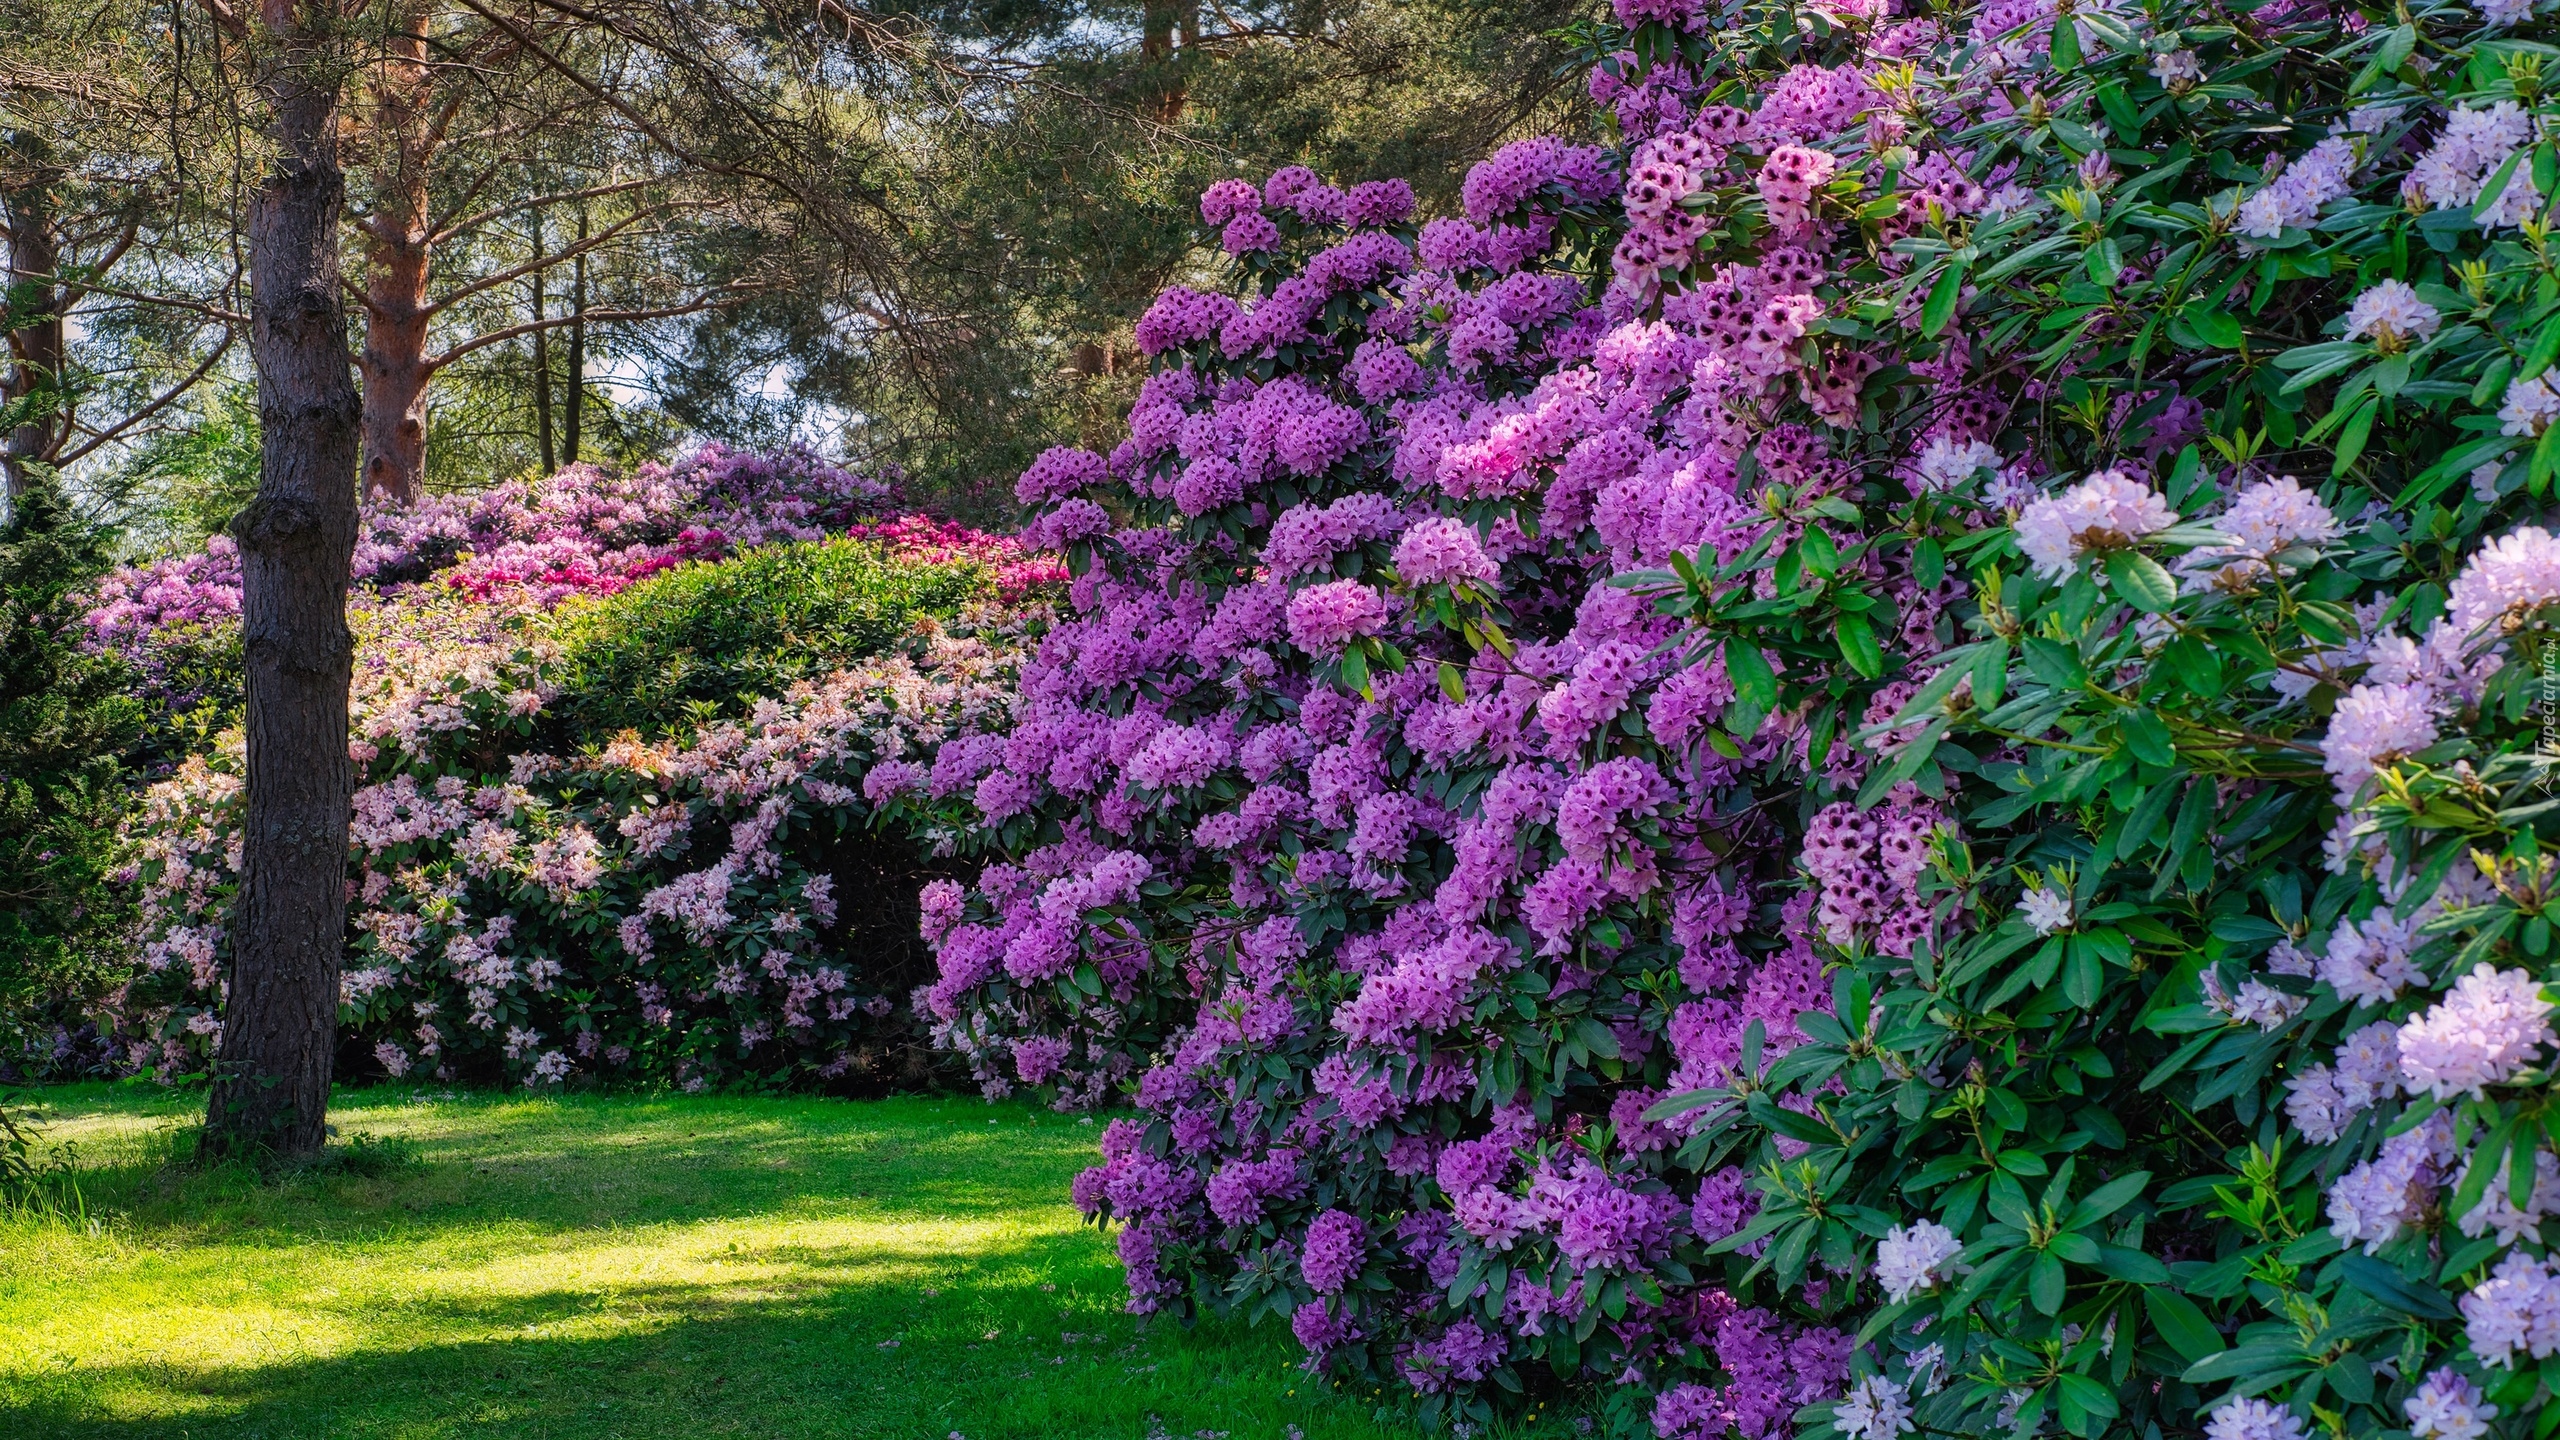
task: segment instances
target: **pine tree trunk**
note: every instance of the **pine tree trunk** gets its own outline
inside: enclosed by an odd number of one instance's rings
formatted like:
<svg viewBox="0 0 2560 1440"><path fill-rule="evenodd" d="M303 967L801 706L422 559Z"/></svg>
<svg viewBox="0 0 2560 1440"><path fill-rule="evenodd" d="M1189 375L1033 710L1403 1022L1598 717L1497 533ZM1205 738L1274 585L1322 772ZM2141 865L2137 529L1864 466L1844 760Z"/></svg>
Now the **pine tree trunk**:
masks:
<svg viewBox="0 0 2560 1440"><path fill-rule="evenodd" d="M564 434L563 463L576 464L581 456L585 358L586 257L582 249L573 262L571 323L567 328L566 412ZM577 238L582 242L588 237L587 219L582 209Z"/></svg>
<svg viewBox="0 0 2560 1440"><path fill-rule="evenodd" d="M548 330L536 329L532 336L533 395L536 414L539 458L542 471L546 476L558 468L555 438ZM537 268L530 275L532 320L538 324L545 319L545 270ZM543 240L540 211L537 207L530 218L533 261L538 264L543 258Z"/></svg>
<svg viewBox="0 0 2560 1440"><path fill-rule="evenodd" d="M372 241L365 285L366 331L362 360L362 421L364 490L371 496L405 503L416 500L423 491L426 405L433 372L425 353L428 339L426 289L429 266L426 242L422 237L389 243Z"/></svg>
<svg viewBox="0 0 2560 1440"><path fill-rule="evenodd" d="M428 187L430 170L443 138L428 71L422 11L412 6L408 19L367 74L372 108L366 173L372 214L365 218L366 264L364 281L365 339L362 355L363 485L366 494L405 503L415 501L423 491L428 390L436 369L428 357L433 224Z"/></svg>
<svg viewBox="0 0 2560 1440"><path fill-rule="evenodd" d="M276 158L250 201L251 340L258 381L262 450L258 496L231 524L241 548L247 703L247 781L240 891L232 919L233 958L202 1147L210 1155L311 1153L323 1145L339 1000L352 773L347 748L352 642L344 613L357 514L355 485L360 405L350 369L338 245L345 184L338 153L338 60L291 8L276 6L287 27L260 37L273 46L260 74Z"/></svg>
<svg viewBox="0 0 2560 1440"><path fill-rule="evenodd" d="M9 377L0 387L0 403L58 386L66 351L66 332L59 301L59 251L49 185L51 148L41 135L25 131L6 138L19 164L37 173L27 186L0 196L0 220L4 220L8 241L7 283L10 289L41 296L44 316L7 334ZM27 488L27 465L53 456L65 430L62 415L51 413L25 420L0 440L0 479L11 502Z"/></svg>

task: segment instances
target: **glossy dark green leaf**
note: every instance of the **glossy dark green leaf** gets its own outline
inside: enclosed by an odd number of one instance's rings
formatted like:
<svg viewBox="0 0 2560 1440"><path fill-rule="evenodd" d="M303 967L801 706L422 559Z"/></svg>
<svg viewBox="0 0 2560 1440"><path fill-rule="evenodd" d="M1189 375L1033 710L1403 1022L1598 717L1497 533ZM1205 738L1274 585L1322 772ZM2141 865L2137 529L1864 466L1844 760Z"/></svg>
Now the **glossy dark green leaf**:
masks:
<svg viewBox="0 0 2560 1440"><path fill-rule="evenodd" d="M2365 1296L2402 1313L2428 1320L2451 1320L2458 1314L2451 1300L2434 1285L2405 1278L2398 1270L2377 1257L2356 1252L2345 1255L2340 1262L2346 1283Z"/></svg>
<svg viewBox="0 0 2560 1440"><path fill-rule="evenodd" d="M2137 608L2152 613L2164 613L2174 606L2177 596L2176 583L2165 568L2148 556L2133 550L2118 550L2107 555L2104 565L2107 576L2122 597Z"/></svg>
<svg viewBox="0 0 2560 1440"><path fill-rule="evenodd" d="M1871 624L1863 615L1843 614L1835 623L1835 632L1844 660L1860 675L1870 679L1880 678L1884 668L1884 657Z"/></svg>
<svg viewBox="0 0 2560 1440"><path fill-rule="evenodd" d="M1934 283L1923 306L1921 317L1921 334L1934 338L1945 327L1954 314L1966 277L1965 266L1951 262L1942 271Z"/></svg>
<svg viewBox="0 0 2560 1440"><path fill-rule="evenodd" d="M2161 1285L2151 1285L2143 1291L2144 1306L2153 1326L2180 1357L2191 1363L2226 1349L2223 1338L2202 1310L2183 1295Z"/></svg>
<svg viewBox="0 0 2560 1440"><path fill-rule="evenodd" d="M2067 1283L2064 1263L2057 1257L2049 1253L2037 1255L2029 1267L2029 1292L2031 1301L2040 1313L2050 1316L2060 1313L2066 1295Z"/></svg>

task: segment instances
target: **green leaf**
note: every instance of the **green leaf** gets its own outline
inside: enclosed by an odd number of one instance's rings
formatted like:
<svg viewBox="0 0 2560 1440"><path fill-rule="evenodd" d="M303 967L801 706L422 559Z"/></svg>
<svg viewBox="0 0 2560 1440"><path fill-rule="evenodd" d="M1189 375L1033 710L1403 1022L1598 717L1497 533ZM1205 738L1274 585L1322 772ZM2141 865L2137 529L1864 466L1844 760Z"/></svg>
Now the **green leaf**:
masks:
<svg viewBox="0 0 2560 1440"><path fill-rule="evenodd" d="M2207 348L2239 349L2245 337L2245 329L2239 317L2220 304L2205 298L2190 302L2180 313L2180 319Z"/></svg>
<svg viewBox="0 0 2560 1440"><path fill-rule="evenodd" d="M2192 1363L2226 1349L2224 1340L2201 1309L2184 1296L2163 1286L2150 1286L2143 1293L2146 1311L2154 1327L2170 1347L2183 1359Z"/></svg>
<svg viewBox="0 0 2560 1440"><path fill-rule="evenodd" d="M2091 281L2102 287L2113 288L2124 267L2121 246L2114 237L2104 237L2086 252L2085 269Z"/></svg>
<svg viewBox="0 0 2560 1440"><path fill-rule="evenodd" d="M2086 943L2085 937L2074 936L2070 939L2063 971L2064 997L2074 1007L2086 1010L2096 1008L2104 991L2104 970L2098 958Z"/></svg>
<svg viewBox="0 0 2560 1440"><path fill-rule="evenodd" d="M2151 710L2127 710L2119 719L2119 729L2132 753L2146 764L2163 767L2173 764L2175 760L2174 741L2165 724Z"/></svg>
<svg viewBox="0 0 2560 1440"><path fill-rule="evenodd" d="M2053 639L2033 635L2022 637L2022 645L2029 668L2042 681L2057 690L2075 690L2087 685L2087 673L2075 648Z"/></svg>
<svg viewBox="0 0 2560 1440"><path fill-rule="evenodd" d="M2361 455L2369 438L2380 404L2380 397L2368 397L2349 419L2337 438L2332 478L2343 477Z"/></svg>
<svg viewBox="0 0 2560 1440"><path fill-rule="evenodd" d="M2074 1434L2086 1435L2118 1414L2118 1405L2114 1393L2094 1378L2076 1373L2066 1373L2058 1377L2061 1417L2066 1427Z"/></svg>
<svg viewBox="0 0 2560 1440"><path fill-rule="evenodd" d="M2174 605L2177 593L2176 584L2166 569L2149 557L2133 550L2119 550L2107 554L2104 564L2106 574L2126 601L2139 609L2152 613L2164 613Z"/></svg>
<svg viewBox="0 0 2560 1440"><path fill-rule="evenodd" d="M2547 371L2556 359L2560 359L2560 316L2556 316L2545 322L2526 358L2523 368L2515 374L2515 379L2533 379ZM2500 385L2497 390L2502 393L2504 386Z"/></svg>
<svg viewBox="0 0 2560 1440"><path fill-rule="evenodd" d="M1837 574L1839 562L1837 547L1827 532L1818 526L1808 525L1799 543L1802 562L1808 574L1827 579Z"/></svg>
<svg viewBox="0 0 2560 1440"><path fill-rule="evenodd" d="M2116 1212L2141 1194L2151 1177L2149 1171L2134 1171L2104 1184L2080 1199L2074 1206L2063 1223L2065 1229L2081 1229Z"/></svg>
<svg viewBox="0 0 2560 1440"><path fill-rule="evenodd" d="M2222 664L2214 649L2195 636L2189 635L2173 639L2162 653L2175 679L2197 698L2210 699L2220 696L2224 683Z"/></svg>
<svg viewBox="0 0 2560 1440"><path fill-rule="evenodd" d="M2321 1377L2344 1398L2359 1404L2370 1403L2373 1397L2373 1365L2372 1360L2350 1351L2324 1369Z"/></svg>
<svg viewBox="0 0 2560 1440"><path fill-rule="evenodd" d="M2475 224L2485 224L2498 207L2509 182L2520 164L2525 160L2529 152L2522 148L2509 153L2503 163L2484 186L2472 210L2472 219Z"/></svg>
<svg viewBox="0 0 2560 1440"><path fill-rule="evenodd" d="M2137 1284L2153 1285L2169 1283L2171 1276L2165 1264L2141 1249L2101 1243L2094 1266L2111 1278Z"/></svg>
<svg viewBox="0 0 2560 1440"><path fill-rule="evenodd" d="M1847 663L1862 676L1869 679L1880 678L1884 668L1884 657L1871 624L1863 615L1843 614L1836 620L1835 631L1842 654Z"/></svg>
<svg viewBox="0 0 2560 1440"><path fill-rule="evenodd" d="M2190 1365L2179 1377L2187 1383L2200 1385L2278 1371L2298 1371L2307 1365L2298 1339L2289 1335L2274 1338L2251 1340L2235 1348L2218 1352Z"/></svg>
<svg viewBox="0 0 2560 1440"><path fill-rule="evenodd" d="M1954 313L1965 280L1966 272L1964 264L1951 262L1941 272L1928 295L1921 314L1921 329L1924 336L1933 337L1948 324Z"/></svg>
<svg viewBox="0 0 2560 1440"><path fill-rule="evenodd" d="M2376 1257L2357 1252L2348 1254L2339 1262L2348 1287L2400 1313L2430 1320L2451 1320L2458 1311L2445 1293L2433 1285L2406 1279L2395 1268Z"/></svg>
<svg viewBox="0 0 2560 1440"><path fill-rule="evenodd" d="M1764 712L1776 705L1778 697L1777 679L1759 648L1736 636L1725 640L1724 655L1727 674L1735 687L1738 697L1753 704Z"/></svg>
<svg viewBox="0 0 2560 1440"><path fill-rule="evenodd" d="M1976 706L1985 711L1996 709L2000 704L2004 693L2009 657L2008 640L1996 637L1984 643L1987 647L1974 663L1971 676Z"/></svg>
<svg viewBox="0 0 2560 1440"><path fill-rule="evenodd" d="M2044 1315L2051 1316L2059 1313L2066 1295L2067 1283L2063 1261L2051 1254L2038 1254L2029 1270L2029 1293L2035 1308Z"/></svg>
<svg viewBox="0 0 2560 1440"><path fill-rule="evenodd" d="M1602 1058L1614 1059L1619 1057L1619 1046L1615 1033L1605 1024L1594 1017L1584 1016L1575 1021L1574 1037L1591 1053Z"/></svg>
<svg viewBox="0 0 2560 1440"><path fill-rule="evenodd" d="M2096 98L2121 142L2130 143L2138 138L2142 129L2139 110L2118 83L2110 82L2097 87Z"/></svg>

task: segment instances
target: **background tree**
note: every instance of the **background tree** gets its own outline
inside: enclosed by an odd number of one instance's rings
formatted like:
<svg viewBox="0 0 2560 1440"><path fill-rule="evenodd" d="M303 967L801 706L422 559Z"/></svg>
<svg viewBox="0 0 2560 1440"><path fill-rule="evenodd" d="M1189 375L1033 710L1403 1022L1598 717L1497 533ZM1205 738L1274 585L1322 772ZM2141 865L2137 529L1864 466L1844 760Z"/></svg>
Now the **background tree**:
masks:
<svg viewBox="0 0 2560 1440"><path fill-rule="evenodd" d="M22 1022L43 1004L92 998L122 966L129 941L122 924L132 911L123 889L105 883L125 802L118 759L135 743L142 721L141 704L126 692L124 666L110 658L83 653L73 641L79 594L108 563L104 536L69 510L48 468L29 464L8 521L0 524L0 1044L17 1051Z"/></svg>
<svg viewBox="0 0 2560 1440"><path fill-rule="evenodd" d="M697 152L683 98L660 93L672 73L650 35L610 11L529 4L506 9L406 0L375 11L382 30L360 69L348 123L356 188L351 218L363 258L364 487L373 494L414 499L427 482L430 385L441 372L479 351L530 338L536 359L529 387L546 465L578 456L583 423L588 328L701 312L783 281L791 247L773 246L759 272L706 274L680 253L688 235L725 212L734 218L788 196L711 173ZM550 392L554 349L566 358L565 409L555 430ZM591 304L590 276L609 280L602 304Z"/></svg>
<svg viewBox="0 0 2560 1440"><path fill-rule="evenodd" d="M240 314L237 258L221 107L187 72L174 23L187 13L125 0L0 0L0 32L10 38L0 57L0 248L7 258L6 364L0 367L0 468L12 494L26 486L35 466L65 468L150 439L188 421L185 397L230 358Z"/></svg>
<svg viewBox="0 0 2560 1440"><path fill-rule="evenodd" d="M1196 249L1197 195L1212 180L1304 162L1339 182L1414 176L1426 212L1452 212L1466 163L1517 133L1579 127L1583 101L1564 30L1604 8L1584 0L1293 0L1202 8L1167 0L1054 6L988 1L920 8L938 36L940 66L917 66L891 100L931 142L902 152L892 200L903 220L903 263L895 286L798 287L644 331L663 406L685 426L710 433L770 436L819 431L851 452L906 466L915 495L982 522L1012 514L1011 479L1046 444L1094 440L1113 425L1141 377L1129 329L1163 284L1206 276L1219 256ZM778 377L771 386L740 386L739 375Z"/></svg>

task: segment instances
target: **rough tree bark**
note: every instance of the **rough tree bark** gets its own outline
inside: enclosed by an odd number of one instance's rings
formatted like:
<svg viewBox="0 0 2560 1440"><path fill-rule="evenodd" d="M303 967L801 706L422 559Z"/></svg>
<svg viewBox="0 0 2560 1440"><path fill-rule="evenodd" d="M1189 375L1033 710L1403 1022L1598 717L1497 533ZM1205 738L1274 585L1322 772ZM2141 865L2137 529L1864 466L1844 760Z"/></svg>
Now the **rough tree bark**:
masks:
<svg viewBox="0 0 2560 1440"><path fill-rule="evenodd" d="M255 28L219 0L207 0L217 15L262 49L259 78L275 160L250 200L251 340L258 381L262 450L258 496L231 524L242 556L247 705L247 775L240 893L233 914L233 960L202 1146L210 1155L310 1153L323 1145L337 1016L352 773L346 743L353 643L344 612L357 516L355 484L360 405L350 366L338 245L345 189L338 149L342 40L325 5L264 0Z"/></svg>
<svg viewBox="0 0 2560 1440"><path fill-rule="evenodd" d="M0 228L5 230L8 252L7 282L11 291L41 296L42 317L7 334L9 373L0 387L0 403L18 400L35 391L51 389L58 383L66 355L66 333L58 272L61 261L49 180L50 145L38 134L20 131L5 138L16 165L29 172L27 184L0 195ZM51 457L68 427L68 416L56 412L25 418L0 441L0 476L5 476L6 495L12 502L26 489L28 464Z"/></svg>
<svg viewBox="0 0 2560 1440"><path fill-rule="evenodd" d="M585 360L586 257L583 246L589 237L588 218L583 204L580 208L577 238L582 248L574 261L571 294L572 317L567 329L566 383L565 392L566 410L562 449L562 463L576 464L581 456Z"/></svg>
<svg viewBox="0 0 2560 1440"><path fill-rule="evenodd" d="M371 68L373 169L371 192L373 211L362 223L367 259L363 298L367 330L362 354L364 486L369 494L404 502L417 500L423 488L428 390L436 369L427 352L433 310L429 297L434 230L429 191L430 171L449 130L455 105L435 103L426 45L423 7L410 6Z"/></svg>
<svg viewBox="0 0 2560 1440"><path fill-rule="evenodd" d="M534 401L536 413L539 461L546 476L558 468L552 396L553 387L548 330L536 329L531 338ZM530 275L531 317L538 324L546 319L546 275L544 269L536 267ZM538 206L529 215L533 262L539 267L543 254L542 212Z"/></svg>

